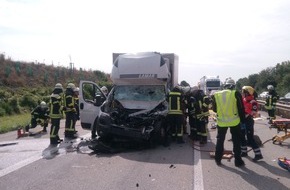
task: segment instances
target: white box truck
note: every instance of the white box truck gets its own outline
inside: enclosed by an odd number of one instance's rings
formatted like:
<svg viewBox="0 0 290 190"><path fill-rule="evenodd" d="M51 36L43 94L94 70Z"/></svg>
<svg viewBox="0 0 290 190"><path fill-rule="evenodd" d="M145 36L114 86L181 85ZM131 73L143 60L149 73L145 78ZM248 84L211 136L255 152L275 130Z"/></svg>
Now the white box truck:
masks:
<svg viewBox="0 0 290 190"><path fill-rule="evenodd" d="M165 123L166 116L168 112L168 104L166 101L166 95L173 87L177 85L178 79L178 56L172 53L165 54L154 52L143 52L131 54L113 53L113 66L111 76L114 86L109 93L107 99L102 105L98 115L95 117L95 121L91 121L95 127L92 127L94 133L94 128L97 130L97 134L104 139L110 139L115 137L143 141L155 142L162 139L162 128ZM96 106L102 103L102 99L98 98L99 102L95 102Z"/></svg>
<svg viewBox="0 0 290 190"><path fill-rule="evenodd" d="M204 76L200 79L199 88L199 89L203 90L206 95L211 95L216 91L222 90L221 89L221 81L219 77L220 76Z"/></svg>

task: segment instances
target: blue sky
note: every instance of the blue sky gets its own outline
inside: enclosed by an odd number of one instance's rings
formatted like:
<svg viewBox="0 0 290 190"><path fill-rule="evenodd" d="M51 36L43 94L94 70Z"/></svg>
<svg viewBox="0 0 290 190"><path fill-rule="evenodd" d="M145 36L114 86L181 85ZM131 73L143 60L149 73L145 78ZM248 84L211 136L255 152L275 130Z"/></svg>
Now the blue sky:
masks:
<svg viewBox="0 0 290 190"><path fill-rule="evenodd" d="M176 53L179 57L179 81L184 80L195 86L203 75L219 75L222 80L228 77L232 77L236 80L258 72L269 67L273 67L277 64L290 59L290 0L204 0L110 0L103 1L97 0L0 0L0 53L5 53L6 57L10 57L14 60L25 61L34 61L63 66L69 66L70 57L76 68L99 70L107 73L111 72L113 52L129 52L158 51L164 53Z"/></svg>

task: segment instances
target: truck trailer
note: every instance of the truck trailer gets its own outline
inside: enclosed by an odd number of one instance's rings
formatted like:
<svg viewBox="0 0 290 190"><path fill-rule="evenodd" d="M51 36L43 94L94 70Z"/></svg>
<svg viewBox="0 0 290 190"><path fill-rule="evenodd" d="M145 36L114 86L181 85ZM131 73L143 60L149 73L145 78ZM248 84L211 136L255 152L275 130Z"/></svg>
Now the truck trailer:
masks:
<svg viewBox="0 0 290 190"><path fill-rule="evenodd" d="M162 131L165 124L168 111L168 104L166 100L166 96L173 87L177 85L178 79L178 55L171 53L145 52L131 54L123 53L113 53L113 65L111 75L111 79L114 85L104 102L101 95L94 104L98 105L102 104L92 123L92 136L97 130L97 135L104 139L110 140L114 138L123 138L140 141L146 141L152 143L157 143L161 141L164 133Z"/></svg>

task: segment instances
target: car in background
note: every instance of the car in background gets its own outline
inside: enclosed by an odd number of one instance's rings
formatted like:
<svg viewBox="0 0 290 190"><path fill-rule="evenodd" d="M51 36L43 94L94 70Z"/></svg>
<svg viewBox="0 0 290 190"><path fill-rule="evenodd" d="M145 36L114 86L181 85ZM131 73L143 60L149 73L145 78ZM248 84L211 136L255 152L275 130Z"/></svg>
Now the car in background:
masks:
<svg viewBox="0 0 290 190"><path fill-rule="evenodd" d="M283 97L280 97L279 102L282 103L290 103L290 92L286 93Z"/></svg>
<svg viewBox="0 0 290 190"><path fill-rule="evenodd" d="M260 99L266 99L267 95L268 95L268 91L265 91L261 93L258 95L259 100Z"/></svg>

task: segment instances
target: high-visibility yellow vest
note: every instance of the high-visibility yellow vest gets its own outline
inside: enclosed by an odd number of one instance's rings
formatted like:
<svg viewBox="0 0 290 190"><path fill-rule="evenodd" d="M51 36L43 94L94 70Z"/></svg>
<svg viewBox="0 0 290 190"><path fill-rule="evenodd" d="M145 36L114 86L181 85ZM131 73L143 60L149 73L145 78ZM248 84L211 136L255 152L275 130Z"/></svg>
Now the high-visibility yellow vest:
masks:
<svg viewBox="0 0 290 190"><path fill-rule="evenodd" d="M237 104L237 100L235 96L236 91L234 90L222 90L224 91L216 92L214 95L216 103L217 111L217 125L221 127L230 127L237 126L240 122L240 118L238 112Z"/></svg>

